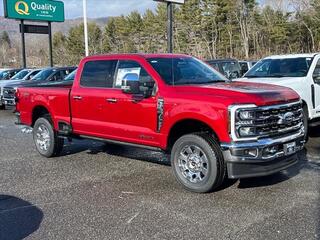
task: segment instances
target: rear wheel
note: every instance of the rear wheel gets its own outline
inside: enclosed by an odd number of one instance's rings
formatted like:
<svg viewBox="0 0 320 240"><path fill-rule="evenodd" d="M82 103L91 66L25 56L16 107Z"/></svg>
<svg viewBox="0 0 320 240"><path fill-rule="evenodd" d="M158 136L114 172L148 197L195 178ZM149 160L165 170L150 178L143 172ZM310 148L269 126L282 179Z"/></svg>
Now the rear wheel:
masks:
<svg viewBox="0 0 320 240"><path fill-rule="evenodd" d="M177 179L187 190L200 193L206 193L215 190L222 185L226 174L226 170L222 153L218 144L213 138L213 137L206 133L200 133L198 134L191 134L183 136L177 140L172 149L171 158L171 163L174 174Z"/></svg>
<svg viewBox="0 0 320 240"><path fill-rule="evenodd" d="M60 154L63 148L64 140L63 138L59 138L53 127L51 120L49 117L43 117L38 119L35 123L33 131L33 137L36 148L39 153L43 156L48 158L56 156Z"/></svg>

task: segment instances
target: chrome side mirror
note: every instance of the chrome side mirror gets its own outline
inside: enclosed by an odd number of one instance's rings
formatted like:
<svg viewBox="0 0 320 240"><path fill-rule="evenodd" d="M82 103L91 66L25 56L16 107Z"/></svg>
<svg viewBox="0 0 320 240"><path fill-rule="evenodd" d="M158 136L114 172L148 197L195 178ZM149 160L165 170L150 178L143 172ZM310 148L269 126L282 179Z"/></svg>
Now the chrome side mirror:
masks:
<svg viewBox="0 0 320 240"><path fill-rule="evenodd" d="M121 88L124 93L131 94L139 94L140 92L140 88L139 75L135 73L129 73L125 75L122 80L122 86Z"/></svg>

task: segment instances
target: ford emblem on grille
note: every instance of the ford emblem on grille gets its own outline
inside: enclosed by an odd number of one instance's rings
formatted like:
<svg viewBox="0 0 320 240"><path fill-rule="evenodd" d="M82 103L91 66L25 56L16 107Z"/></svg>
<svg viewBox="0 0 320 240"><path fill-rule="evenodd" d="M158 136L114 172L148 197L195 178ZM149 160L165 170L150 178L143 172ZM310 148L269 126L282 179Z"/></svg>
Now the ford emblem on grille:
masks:
<svg viewBox="0 0 320 240"><path fill-rule="evenodd" d="M288 124L292 123L292 122L294 119L294 113L290 112L286 113L282 115L279 116L279 119L278 124Z"/></svg>

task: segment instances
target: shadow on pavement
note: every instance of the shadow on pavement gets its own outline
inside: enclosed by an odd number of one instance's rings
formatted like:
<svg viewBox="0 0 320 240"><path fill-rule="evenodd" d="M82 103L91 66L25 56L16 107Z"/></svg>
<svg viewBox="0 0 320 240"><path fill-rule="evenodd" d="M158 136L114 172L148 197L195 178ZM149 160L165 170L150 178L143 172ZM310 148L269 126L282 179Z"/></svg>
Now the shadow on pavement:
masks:
<svg viewBox="0 0 320 240"><path fill-rule="evenodd" d="M310 138L316 138L320 137L320 128L319 126L317 127L313 127L309 129L309 134Z"/></svg>
<svg viewBox="0 0 320 240"><path fill-rule="evenodd" d="M298 155L298 159L299 159L298 163L291 167L287 169L269 176L252 178L245 179L241 179L238 188L249 188L262 187L274 185L289 180L289 179L294 177L299 174L302 169L310 167L308 166L307 155L307 150L305 149L300 153Z"/></svg>
<svg viewBox="0 0 320 240"><path fill-rule="evenodd" d="M25 238L34 232L38 229L42 221L43 217L43 213L40 209L28 202L18 198L12 196L4 195L0 195L0 240L17 240Z"/></svg>

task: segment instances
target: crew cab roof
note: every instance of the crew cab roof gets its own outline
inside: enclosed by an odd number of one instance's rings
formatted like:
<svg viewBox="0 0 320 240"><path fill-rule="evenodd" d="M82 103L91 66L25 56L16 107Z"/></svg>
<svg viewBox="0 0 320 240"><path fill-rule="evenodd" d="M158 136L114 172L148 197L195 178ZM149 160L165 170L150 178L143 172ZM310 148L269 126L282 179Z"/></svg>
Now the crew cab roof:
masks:
<svg viewBox="0 0 320 240"><path fill-rule="evenodd" d="M141 57L146 59L153 58L178 58L185 57L190 58L190 56L189 55L181 54L145 54L141 53L133 54L129 53L131 54L109 54L97 55L89 56L83 59L88 59L90 60L102 58L107 57L116 57L114 58L121 57Z"/></svg>
<svg viewBox="0 0 320 240"><path fill-rule="evenodd" d="M297 58L312 58L319 54L320 53L311 53L309 54L296 54L280 55L274 55L266 57L265 59L280 59Z"/></svg>

